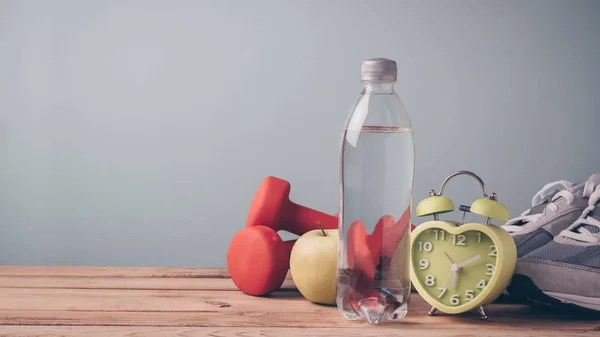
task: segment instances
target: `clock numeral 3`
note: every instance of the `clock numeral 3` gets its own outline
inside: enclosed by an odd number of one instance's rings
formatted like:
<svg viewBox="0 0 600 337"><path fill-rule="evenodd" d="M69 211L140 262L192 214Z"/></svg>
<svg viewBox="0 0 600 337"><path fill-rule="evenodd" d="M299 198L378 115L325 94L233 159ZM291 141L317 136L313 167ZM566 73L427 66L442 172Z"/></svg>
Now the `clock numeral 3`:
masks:
<svg viewBox="0 0 600 337"><path fill-rule="evenodd" d="M486 282L485 279L481 279L477 285L476 288L483 290L486 286Z"/></svg>
<svg viewBox="0 0 600 337"><path fill-rule="evenodd" d="M495 245L490 245L489 247L492 251L487 255L489 256L496 257L497 255L497 253Z"/></svg>
<svg viewBox="0 0 600 337"><path fill-rule="evenodd" d="M450 304L454 305L458 305L460 303L459 296L460 295L452 295L450 298Z"/></svg>
<svg viewBox="0 0 600 337"><path fill-rule="evenodd" d="M493 264L486 264L486 268L487 268L485 275L491 276L492 275L493 275L495 269L495 265Z"/></svg>
<svg viewBox="0 0 600 337"><path fill-rule="evenodd" d="M435 229L433 231L435 235L435 240L440 240L444 241L445 239L445 231L440 229L441 230Z"/></svg>
<svg viewBox="0 0 600 337"><path fill-rule="evenodd" d="M426 242L419 241L418 243L417 243L419 247L419 251L423 251L429 252L432 250L432 246L431 242L426 241Z"/></svg>
<svg viewBox="0 0 600 337"><path fill-rule="evenodd" d="M425 284L430 287L435 285L435 277L432 275L427 275L425 279Z"/></svg>
<svg viewBox="0 0 600 337"><path fill-rule="evenodd" d="M466 235L460 234L456 235L452 235L453 239L453 244L457 246L466 246Z"/></svg>
<svg viewBox="0 0 600 337"><path fill-rule="evenodd" d="M426 269L427 269L429 265L429 261L426 259L421 259L419 262L420 268L421 270Z"/></svg>
<svg viewBox="0 0 600 337"><path fill-rule="evenodd" d="M467 289L465 293L465 299L468 301L472 301L470 300L474 299L474 294L473 290Z"/></svg>

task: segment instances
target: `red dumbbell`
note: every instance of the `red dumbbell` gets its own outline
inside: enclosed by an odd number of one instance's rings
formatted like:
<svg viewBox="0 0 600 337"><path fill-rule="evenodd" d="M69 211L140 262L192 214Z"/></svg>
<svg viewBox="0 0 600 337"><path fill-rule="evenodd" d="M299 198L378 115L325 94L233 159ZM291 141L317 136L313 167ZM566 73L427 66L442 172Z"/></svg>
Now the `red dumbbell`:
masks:
<svg viewBox="0 0 600 337"><path fill-rule="evenodd" d="M232 280L238 289L249 295L260 296L279 289L284 281L289 269L289 262L291 250L296 240L284 242L274 229L264 226L255 226L248 228L244 228L234 235L227 254L228 269Z"/></svg>
<svg viewBox="0 0 600 337"><path fill-rule="evenodd" d="M347 250L348 266L351 280L350 289L345 295L347 303L351 305L354 311L361 312L361 305L367 298L369 302L374 300L380 303L387 303L387 301L396 301L395 296L390 298L373 288L373 282L375 275L375 269L378 262L378 257L372 256L369 243L370 237L367 233L363 223L359 219L350 225L347 238Z"/></svg>
<svg viewBox="0 0 600 337"><path fill-rule="evenodd" d="M388 310L394 311L400 304L395 295L383 288L374 290L373 286L377 265L381 262L383 268L389 268L389 263L399 244L406 235L406 231L410 223L410 213L408 208L397 222L392 215L385 215L379 219L372 234L367 234L364 224L359 220L353 222L348 229L347 244L347 259L351 282L351 290L345 294L346 300L357 313L363 310L362 306L367 302L377 302L366 306L379 305L389 306ZM381 256L389 258L380 261ZM411 223L411 231L415 228Z"/></svg>
<svg viewBox="0 0 600 337"><path fill-rule="evenodd" d="M406 234L406 230L409 226L410 222L410 211L407 209L397 222L392 215L385 215L378 221L372 234L367 234L364 224L359 220L353 222L349 227L347 239L348 245L347 250L348 268L353 269L356 283L354 286L358 289L366 291L371 288L375 275L375 271L381 256L391 257ZM415 228L411 224L411 230Z"/></svg>
<svg viewBox="0 0 600 337"><path fill-rule="evenodd" d="M276 231L283 230L290 232L297 235L302 235L307 232L319 228L317 223L321 224L323 229L338 229L338 221L337 217L296 204L289 200L290 189L291 189L290 183L277 177L269 176L263 180L251 204L246 225L248 227L262 225L270 227Z"/></svg>
<svg viewBox="0 0 600 337"><path fill-rule="evenodd" d="M350 225L347 236L347 261L348 267L353 273L352 277L353 283L350 285L355 289L359 289L363 290L370 289L375 275L376 259L374 259L369 246L369 236L362 221L356 220Z"/></svg>
<svg viewBox="0 0 600 337"><path fill-rule="evenodd" d="M368 238L369 247L373 256L375 263L377 264L381 256L391 257L406 234L406 229L410 226L410 232L415 228L410 222L410 210L406 209L399 219L395 221L394 217L390 215L385 215L381 217L372 233Z"/></svg>

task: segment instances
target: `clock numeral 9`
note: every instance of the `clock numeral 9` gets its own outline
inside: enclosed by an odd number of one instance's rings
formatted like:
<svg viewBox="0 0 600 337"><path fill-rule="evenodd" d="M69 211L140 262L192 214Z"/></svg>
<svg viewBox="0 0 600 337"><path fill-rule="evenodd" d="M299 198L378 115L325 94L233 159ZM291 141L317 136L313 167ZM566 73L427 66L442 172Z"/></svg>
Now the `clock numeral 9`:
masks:
<svg viewBox="0 0 600 337"><path fill-rule="evenodd" d="M435 285L435 277L432 275L427 275L425 279L425 284L430 287Z"/></svg>
<svg viewBox="0 0 600 337"><path fill-rule="evenodd" d="M491 276L492 275L493 275L495 269L495 265L493 264L486 264L486 268L487 268L485 275Z"/></svg>
<svg viewBox="0 0 600 337"><path fill-rule="evenodd" d="M496 257L497 255L497 253L495 245L490 245L489 247L492 251L487 255L489 256Z"/></svg>
<svg viewBox="0 0 600 337"><path fill-rule="evenodd" d="M465 299L468 301L472 301L470 300L474 299L474 294L473 290L467 289L465 293Z"/></svg>
<svg viewBox="0 0 600 337"><path fill-rule="evenodd" d="M452 295L450 298L450 304L454 305L458 305L460 303L459 296L460 295Z"/></svg>
<svg viewBox="0 0 600 337"><path fill-rule="evenodd" d="M453 239L453 244L457 246L466 246L466 235L460 234L456 235L452 235Z"/></svg>
<svg viewBox="0 0 600 337"><path fill-rule="evenodd" d="M429 252L432 250L432 246L431 242L426 241L426 242L419 241L418 243L417 243L419 247L419 251L423 251Z"/></svg>
<svg viewBox="0 0 600 337"><path fill-rule="evenodd" d="M426 259L421 259L419 262L420 268L421 270L426 269L427 269L429 265L429 261Z"/></svg>
<svg viewBox="0 0 600 337"><path fill-rule="evenodd" d="M445 239L445 231L440 229L441 230L435 229L433 231L435 235L435 239L444 241Z"/></svg>

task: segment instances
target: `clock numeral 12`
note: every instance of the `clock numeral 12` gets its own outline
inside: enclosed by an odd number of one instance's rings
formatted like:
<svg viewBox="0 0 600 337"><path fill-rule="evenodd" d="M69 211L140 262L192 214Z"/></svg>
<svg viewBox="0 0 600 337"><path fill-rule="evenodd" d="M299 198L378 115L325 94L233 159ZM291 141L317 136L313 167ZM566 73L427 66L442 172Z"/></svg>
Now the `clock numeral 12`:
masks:
<svg viewBox="0 0 600 337"><path fill-rule="evenodd" d="M478 243L482 242L481 241L481 234L480 232L476 232L477 240Z"/></svg>
<svg viewBox="0 0 600 337"><path fill-rule="evenodd" d="M453 244L457 246L466 246L466 235L460 234L456 235L452 235L453 239Z"/></svg>
<svg viewBox="0 0 600 337"><path fill-rule="evenodd" d="M435 235L435 239L444 241L445 239L445 231L440 229L441 230L435 229L433 231Z"/></svg>

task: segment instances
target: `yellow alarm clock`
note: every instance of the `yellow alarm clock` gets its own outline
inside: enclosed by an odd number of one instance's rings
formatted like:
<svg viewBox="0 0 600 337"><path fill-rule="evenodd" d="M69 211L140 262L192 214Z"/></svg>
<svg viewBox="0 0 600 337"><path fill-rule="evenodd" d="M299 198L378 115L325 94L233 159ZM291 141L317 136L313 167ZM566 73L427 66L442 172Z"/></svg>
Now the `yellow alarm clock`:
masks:
<svg viewBox="0 0 600 337"><path fill-rule="evenodd" d="M418 225L411 234L411 281L418 292L432 307L427 314L433 315L437 309L450 315L476 310L480 314L482 319L487 319L484 306L494 301L506 288L513 274L517 255L515 243L509 233L499 226L490 224L491 218L506 222L510 216L507 207L499 202L495 193L488 196L485 184L479 176L469 171L459 171L450 175L443 181L439 193L432 190L429 197L418 203L415 214L419 217L433 215L434 220ZM473 213L485 217L484 223L469 223L463 224L452 221L439 221L439 214L450 212L455 209L453 202L447 197L442 195L445 186L452 177L465 174L474 178L480 183L483 190L483 198L474 201L471 206L460 206L460 211Z"/></svg>

